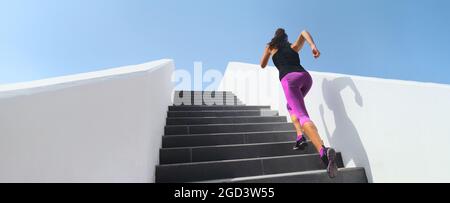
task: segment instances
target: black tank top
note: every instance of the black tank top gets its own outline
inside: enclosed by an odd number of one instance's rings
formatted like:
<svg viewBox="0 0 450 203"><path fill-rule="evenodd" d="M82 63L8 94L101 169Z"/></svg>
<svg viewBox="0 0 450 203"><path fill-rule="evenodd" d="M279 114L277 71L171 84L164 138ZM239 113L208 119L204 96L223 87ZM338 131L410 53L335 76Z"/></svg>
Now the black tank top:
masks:
<svg viewBox="0 0 450 203"><path fill-rule="evenodd" d="M294 72L308 72L301 66L300 61L299 53L292 49L290 44L288 43L279 48L277 52L277 53L274 54L272 58L274 64L277 68L279 71L279 79L281 80L288 74Z"/></svg>

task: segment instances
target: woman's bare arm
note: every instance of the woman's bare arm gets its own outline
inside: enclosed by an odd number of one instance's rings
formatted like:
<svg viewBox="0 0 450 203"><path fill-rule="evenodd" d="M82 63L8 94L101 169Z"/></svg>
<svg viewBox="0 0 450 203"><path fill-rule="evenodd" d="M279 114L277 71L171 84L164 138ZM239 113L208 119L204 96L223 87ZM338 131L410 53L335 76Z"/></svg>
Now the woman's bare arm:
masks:
<svg viewBox="0 0 450 203"><path fill-rule="evenodd" d="M271 51L268 45L265 49L263 56L261 60L261 68L263 68L263 69L267 67L265 66L267 66L270 59L271 53Z"/></svg>
<svg viewBox="0 0 450 203"><path fill-rule="evenodd" d="M296 41L292 44L292 49L293 49L298 52L300 52L300 51L303 47L305 43L306 40L304 36L303 35L303 31L298 37Z"/></svg>
<svg viewBox="0 0 450 203"><path fill-rule="evenodd" d="M297 40L293 45L292 47L295 51L299 52L303 47L306 40L312 49L313 55L315 58L319 58L321 54L316 45L311 35L308 31L304 30L305 31L302 31Z"/></svg>

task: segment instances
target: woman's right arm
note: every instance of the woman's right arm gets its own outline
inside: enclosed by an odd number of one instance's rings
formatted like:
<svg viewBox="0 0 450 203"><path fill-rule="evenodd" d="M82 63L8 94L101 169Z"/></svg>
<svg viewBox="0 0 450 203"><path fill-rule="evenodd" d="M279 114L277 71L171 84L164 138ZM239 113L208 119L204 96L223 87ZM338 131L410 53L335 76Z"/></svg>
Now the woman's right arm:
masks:
<svg viewBox="0 0 450 203"><path fill-rule="evenodd" d="M270 59L271 54L271 50L269 46L268 45L265 49L263 56L262 56L260 65L263 69L267 67L265 66L267 66Z"/></svg>

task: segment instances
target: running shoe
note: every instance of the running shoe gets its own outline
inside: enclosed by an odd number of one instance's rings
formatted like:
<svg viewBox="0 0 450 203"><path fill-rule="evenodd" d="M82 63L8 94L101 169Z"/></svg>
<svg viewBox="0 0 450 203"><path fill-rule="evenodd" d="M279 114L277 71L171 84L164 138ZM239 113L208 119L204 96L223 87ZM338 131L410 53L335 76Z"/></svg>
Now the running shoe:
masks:
<svg viewBox="0 0 450 203"><path fill-rule="evenodd" d="M299 150L303 150L301 151L305 150L305 149L308 145L308 143L304 135L302 138L297 141L295 146L294 146L293 150L297 151Z"/></svg>
<svg viewBox="0 0 450 203"><path fill-rule="evenodd" d="M338 174L338 168L336 160L336 151L332 148L324 148L324 152L326 152L320 157L327 168L327 172L330 178L335 178Z"/></svg>

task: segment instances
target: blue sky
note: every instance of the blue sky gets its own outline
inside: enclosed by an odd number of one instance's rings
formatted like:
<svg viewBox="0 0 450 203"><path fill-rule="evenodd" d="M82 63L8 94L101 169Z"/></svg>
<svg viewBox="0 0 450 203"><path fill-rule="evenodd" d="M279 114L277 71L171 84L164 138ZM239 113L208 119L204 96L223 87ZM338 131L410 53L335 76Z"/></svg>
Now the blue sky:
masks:
<svg viewBox="0 0 450 203"><path fill-rule="evenodd" d="M284 27L293 40L302 29L309 29L323 54L321 60L313 60L310 51L301 54L303 65L309 70L450 84L450 11L450 0L365 0L317 0L312 1L292 0L109 0L0 0L0 84L26 81L140 63L163 58L174 58L177 68L192 70L194 61L202 61L205 69L218 69L223 71L229 61L238 61L251 63L258 63L265 45L273 35L274 30L279 27Z"/></svg>

